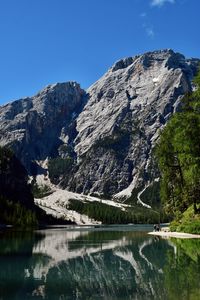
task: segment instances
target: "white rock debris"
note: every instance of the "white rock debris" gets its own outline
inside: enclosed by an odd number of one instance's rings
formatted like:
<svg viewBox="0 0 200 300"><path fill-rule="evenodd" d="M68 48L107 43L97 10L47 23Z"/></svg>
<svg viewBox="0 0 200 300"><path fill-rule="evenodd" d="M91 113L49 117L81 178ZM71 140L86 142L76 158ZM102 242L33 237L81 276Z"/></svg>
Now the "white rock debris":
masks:
<svg viewBox="0 0 200 300"><path fill-rule="evenodd" d="M86 224L88 225L97 224L101 224L101 222L95 220L90 218L86 215L81 214L73 210L69 210L67 207L68 203L69 205L70 200L78 200L82 202L98 202L111 206L120 208L122 210L126 210L124 209L131 206L129 205L128 205L120 203L110 200L98 199L100 198L92 197L87 195L79 194L60 189L54 188L53 192L50 195L43 198L35 199L35 204L42 208L46 213L51 215L59 219L67 220L73 222L78 225L82 225Z"/></svg>
<svg viewBox="0 0 200 300"><path fill-rule="evenodd" d="M142 205L142 206L147 208L151 208L151 206L145 203L141 200L141 196L143 193L151 184L149 182L149 184L145 186L143 190L138 193L137 198L138 199L137 203Z"/></svg>

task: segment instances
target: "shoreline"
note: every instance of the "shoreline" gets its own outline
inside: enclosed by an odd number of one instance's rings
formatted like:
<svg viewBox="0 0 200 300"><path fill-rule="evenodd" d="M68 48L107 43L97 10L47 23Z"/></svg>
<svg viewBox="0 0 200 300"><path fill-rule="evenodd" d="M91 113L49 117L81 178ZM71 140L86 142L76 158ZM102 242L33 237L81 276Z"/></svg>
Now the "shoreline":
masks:
<svg viewBox="0 0 200 300"><path fill-rule="evenodd" d="M175 238L192 239L200 239L200 235L198 234L193 234L181 232L175 232L165 231L161 230L161 231L150 232L147 234L151 235L163 237L168 238L172 237Z"/></svg>

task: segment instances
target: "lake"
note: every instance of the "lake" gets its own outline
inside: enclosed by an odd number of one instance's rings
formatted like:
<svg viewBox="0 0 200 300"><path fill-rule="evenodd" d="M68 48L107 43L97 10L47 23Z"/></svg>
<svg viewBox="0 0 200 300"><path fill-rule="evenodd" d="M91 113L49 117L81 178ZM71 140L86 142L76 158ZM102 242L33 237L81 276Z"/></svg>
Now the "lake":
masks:
<svg viewBox="0 0 200 300"><path fill-rule="evenodd" d="M168 240L147 235L147 231L151 231L153 227L126 225L128 226L77 227L55 227L29 232L24 232L9 230L0 232L0 300L51 299L49 300L81 299L88 300L105 299L109 300L128 299L144 300L149 299L182 299L200 299L200 240L172 239Z"/></svg>

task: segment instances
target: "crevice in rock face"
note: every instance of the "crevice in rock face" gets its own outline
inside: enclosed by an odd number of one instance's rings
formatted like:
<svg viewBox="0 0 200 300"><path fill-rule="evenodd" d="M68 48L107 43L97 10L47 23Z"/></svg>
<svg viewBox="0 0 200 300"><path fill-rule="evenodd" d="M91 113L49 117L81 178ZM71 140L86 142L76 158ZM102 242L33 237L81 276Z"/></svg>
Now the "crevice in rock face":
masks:
<svg viewBox="0 0 200 300"><path fill-rule="evenodd" d="M132 93L132 97L130 94L128 90L124 91L126 92L126 95L129 101L131 101L137 98L139 96L137 95L135 89Z"/></svg>

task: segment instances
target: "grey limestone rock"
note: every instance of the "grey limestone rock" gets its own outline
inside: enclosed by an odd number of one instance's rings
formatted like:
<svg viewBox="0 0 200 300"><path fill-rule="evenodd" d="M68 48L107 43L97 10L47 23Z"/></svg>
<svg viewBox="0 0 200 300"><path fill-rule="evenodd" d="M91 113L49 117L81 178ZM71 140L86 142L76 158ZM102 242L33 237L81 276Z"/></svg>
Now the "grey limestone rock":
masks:
<svg viewBox="0 0 200 300"><path fill-rule="evenodd" d="M0 107L0 146L10 146L27 169L29 173L34 172L32 167L38 165L33 162L44 160L49 157L57 155L59 146L66 143L67 144L73 139L76 134L76 118L84 106L86 99L86 92L80 88L79 83L71 82L50 85L33 97L18 100Z"/></svg>
<svg viewBox="0 0 200 300"><path fill-rule="evenodd" d="M48 86L35 96L19 100L0 107L0 145L10 145L30 173L32 171L32 162L44 161L45 159L58 156L65 158L67 153L62 149L70 151L73 158L73 166L67 175L60 176L60 183L64 188L81 193L111 196L130 196L132 190L145 185L156 172L152 176L152 150L159 135L159 131L166 123L172 114L179 109L180 101L184 94L192 89L192 79L196 72L199 63L199 59L186 59L183 55L169 49L151 52L121 60L108 70L106 74L95 83L85 92L77 83L71 82Z"/></svg>
<svg viewBox="0 0 200 300"><path fill-rule="evenodd" d="M78 134L75 141L75 149L78 157L79 165L72 182L76 182L75 190L82 191L85 193L96 193L112 195L118 193L119 196L129 196L132 189L144 184L150 179L149 168L151 164L151 156L152 150L158 137L159 131L178 108L180 101L184 94L192 89L191 81L197 69L199 60L192 59L188 60L182 55L169 49L147 53L135 57L122 60L118 62L99 80L88 89L89 99L86 105L77 120L77 130ZM130 186L131 189L126 190Z"/></svg>

